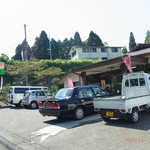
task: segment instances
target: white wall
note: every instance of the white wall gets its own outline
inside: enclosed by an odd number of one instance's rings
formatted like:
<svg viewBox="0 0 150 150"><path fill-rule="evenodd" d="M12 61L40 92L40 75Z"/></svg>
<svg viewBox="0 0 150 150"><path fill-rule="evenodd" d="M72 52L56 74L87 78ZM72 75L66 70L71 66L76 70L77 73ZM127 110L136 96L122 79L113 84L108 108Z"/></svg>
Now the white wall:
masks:
<svg viewBox="0 0 150 150"><path fill-rule="evenodd" d="M113 58L118 57L122 55L121 48L117 48L118 50L118 52L112 52L111 47L109 48L108 46L107 51L108 52L101 52L101 48L96 48L97 50L97 52L89 52L85 53L87 52L82 52L82 47L77 47L73 50L76 50L76 56L73 57L72 60L83 60L87 59L98 60L102 60L104 58L110 59Z"/></svg>

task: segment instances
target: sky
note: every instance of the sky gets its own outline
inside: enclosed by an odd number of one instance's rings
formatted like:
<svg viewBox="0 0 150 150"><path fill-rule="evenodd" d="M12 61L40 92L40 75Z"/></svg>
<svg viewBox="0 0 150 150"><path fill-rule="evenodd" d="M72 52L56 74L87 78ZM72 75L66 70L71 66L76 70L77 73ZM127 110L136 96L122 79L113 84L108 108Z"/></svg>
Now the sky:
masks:
<svg viewBox="0 0 150 150"><path fill-rule="evenodd" d="M126 46L128 49L130 32L133 32L135 39L136 43L144 43L146 35L147 30L150 30L150 0L0 0L0 54L7 54L10 58L15 55L15 50L18 45L24 40L24 24L26 24L27 38L28 42L31 48L35 42L35 38L39 36L43 29L48 35L56 40L60 40L62 41L66 38L70 39L71 36L73 38L76 31L80 34L82 41L88 39L90 31L92 31L98 35L103 42L107 42L109 46Z"/></svg>

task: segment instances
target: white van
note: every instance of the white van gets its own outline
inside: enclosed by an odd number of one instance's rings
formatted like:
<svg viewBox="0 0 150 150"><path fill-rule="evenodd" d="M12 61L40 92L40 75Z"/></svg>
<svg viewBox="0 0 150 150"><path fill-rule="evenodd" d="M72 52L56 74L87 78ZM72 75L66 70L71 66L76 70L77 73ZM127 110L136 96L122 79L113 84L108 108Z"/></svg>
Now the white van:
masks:
<svg viewBox="0 0 150 150"><path fill-rule="evenodd" d="M11 86L9 89L7 96L8 103L13 104L17 107L21 105L22 103L22 99L25 92L25 91L30 90L48 90L48 87L36 86Z"/></svg>
<svg viewBox="0 0 150 150"><path fill-rule="evenodd" d="M24 95L23 100L22 98L22 103L25 107L29 107L33 109L38 108L38 105L39 101L49 98L52 98L53 96L52 92L47 90L29 90L25 92Z"/></svg>

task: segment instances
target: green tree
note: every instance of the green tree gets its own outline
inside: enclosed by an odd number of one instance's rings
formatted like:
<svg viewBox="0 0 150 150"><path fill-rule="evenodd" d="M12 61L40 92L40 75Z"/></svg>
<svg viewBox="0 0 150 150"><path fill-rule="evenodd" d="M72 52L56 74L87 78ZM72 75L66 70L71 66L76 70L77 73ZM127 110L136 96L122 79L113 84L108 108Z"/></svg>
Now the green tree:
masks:
<svg viewBox="0 0 150 150"><path fill-rule="evenodd" d="M61 58L61 41L59 40L58 42L54 41L56 40L52 38L51 41L51 47L52 59L57 59Z"/></svg>
<svg viewBox="0 0 150 150"><path fill-rule="evenodd" d="M74 46L82 46L82 41L80 37L80 34L77 32L75 32L74 39Z"/></svg>
<svg viewBox="0 0 150 150"><path fill-rule="evenodd" d="M146 34L145 42L143 43L147 44L150 44L150 31L148 30Z"/></svg>
<svg viewBox="0 0 150 150"><path fill-rule="evenodd" d="M69 54L70 50L73 45L72 46L73 42L72 44L72 37L69 41L67 38L65 38L62 43L61 53L63 54L62 59L64 59L68 60L69 58Z"/></svg>
<svg viewBox="0 0 150 150"><path fill-rule="evenodd" d="M87 40L87 45L90 46L104 46L104 43L103 45L102 41L98 35L92 31L91 31L89 35L89 38Z"/></svg>
<svg viewBox="0 0 150 150"><path fill-rule="evenodd" d="M39 37L36 37L35 42L32 48L32 57L34 57L38 59L49 59L50 58L50 54L48 53L49 45L49 40L45 31L42 31Z"/></svg>
<svg viewBox="0 0 150 150"><path fill-rule="evenodd" d="M6 70L8 75L9 74L12 78L13 76L14 81L13 84L20 85L26 85L27 81L26 81L28 76L28 83L29 85L33 85L40 84L39 82L42 78L44 83L44 79L43 78L50 76L60 75L61 73L61 69L59 68L53 67L49 67L45 66L45 63L41 61L41 62L29 60L29 61L16 62L18 63L11 65L6 65Z"/></svg>
<svg viewBox="0 0 150 150"><path fill-rule="evenodd" d="M0 62L8 63L7 62L9 61L9 57L5 54L1 54L0 58Z"/></svg>
<svg viewBox="0 0 150 150"><path fill-rule="evenodd" d="M128 52L126 47L124 46L122 49L122 53L125 54Z"/></svg>
<svg viewBox="0 0 150 150"><path fill-rule="evenodd" d="M132 32L130 32L129 44L129 48L130 50L136 46L136 44L134 36Z"/></svg>

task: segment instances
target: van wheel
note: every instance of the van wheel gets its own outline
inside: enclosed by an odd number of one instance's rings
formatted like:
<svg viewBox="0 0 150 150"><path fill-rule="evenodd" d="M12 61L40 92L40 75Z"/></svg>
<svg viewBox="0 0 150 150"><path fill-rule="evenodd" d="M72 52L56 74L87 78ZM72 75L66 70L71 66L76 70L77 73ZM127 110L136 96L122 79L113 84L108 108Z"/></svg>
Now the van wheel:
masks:
<svg viewBox="0 0 150 150"><path fill-rule="evenodd" d="M18 104L15 104L16 107L19 108L23 107L23 104L21 99Z"/></svg>
<svg viewBox="0 0 150 150"><path fill-rule="evenodd" d="M129 114L128 118L131 123L135 123L139 121L139 111L137 109L133 109L131 114Z"/></svg>
<svg viewBox="0 0 150 150"><path fill-rule="evenodd" d="M38 105L36 101L34 101L30 103L30 108L34 109L38 108Z"/></svg>
<svg viewBox="0 0 150 150"><path fill-rule="evenodd" d="M77 107L74 111L74 115L75 119L79 120L83 118L85 114L84 109L81 107Z"/></svg>

